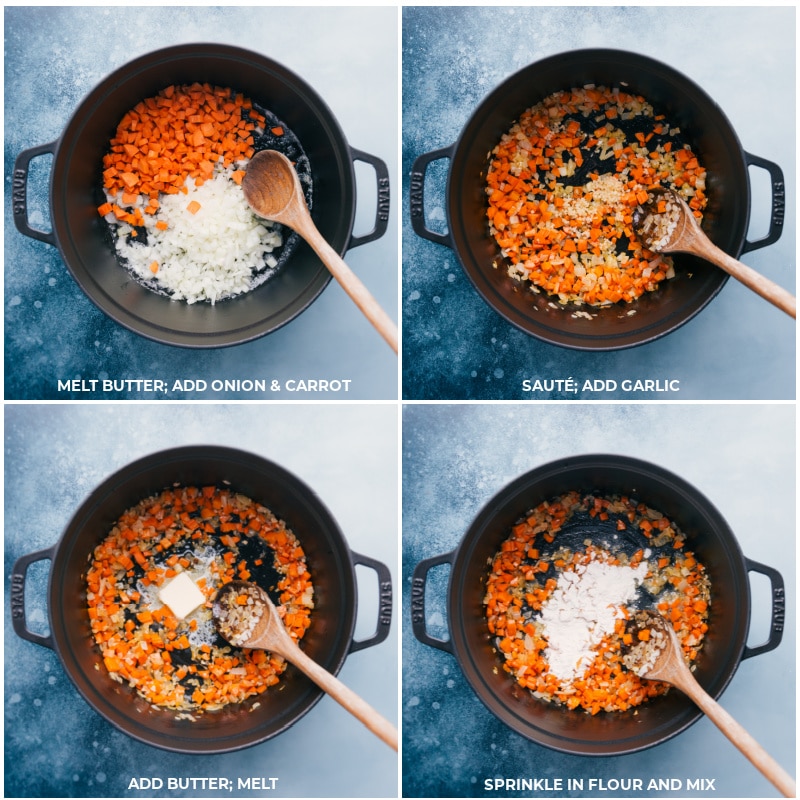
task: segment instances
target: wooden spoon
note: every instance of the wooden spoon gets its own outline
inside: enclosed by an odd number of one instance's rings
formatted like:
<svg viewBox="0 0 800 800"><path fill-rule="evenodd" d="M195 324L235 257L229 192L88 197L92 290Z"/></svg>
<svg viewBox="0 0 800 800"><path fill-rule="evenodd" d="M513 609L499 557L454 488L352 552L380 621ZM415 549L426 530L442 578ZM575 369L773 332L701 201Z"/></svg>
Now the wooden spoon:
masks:
<svg viewBox="0 0 800 800"><path fill-rule="evenodd" d="M709 240L685 201L676 192L660 187L654 187L648 190L653 199L649 202L638 207L634 213L633 227L641 242L653 252L684 252L696 255L716 265L792 317L796 319L796 298L790 293L753 269L728 255Z"/></svg>
<svg viewBox="0 0 800 800"><path fill-rule="evenodd" d="M640 627L650 630L650 638L647 642L636 645L625 659L625 664L641 677L671 684L686 694L751 762L787 797L796 797L796 784L789 774L772 758L750 734L701 687L685 662L680 644L672 627L660 614L649 612L646 620Z"/></svg>
<svg viewBox="0 0 800 800"><path fill-rule="evenodd" d="M255 583L236 580L222 586L213 602L213 614L215 625L221 636L235 646L252 649L264 649L281 656L294 665L393 749L398 750L398 735L396 729L364 700L304 653L285 628L276 608L265 591ZM246 604L239 603L238 598L245 598Z"/></svg>
<svg viewBox="0 0 800 800"><path fill-rule="evenodd" d="M332 274L396 353L398 349L398 335L396 326L359 279L319 232L310 215L298 176L290 160L276 150L258 151L251 159L242 182L242 186L246 200L254 212L263 218L283 224L295 231L306 240Z"/></svg>

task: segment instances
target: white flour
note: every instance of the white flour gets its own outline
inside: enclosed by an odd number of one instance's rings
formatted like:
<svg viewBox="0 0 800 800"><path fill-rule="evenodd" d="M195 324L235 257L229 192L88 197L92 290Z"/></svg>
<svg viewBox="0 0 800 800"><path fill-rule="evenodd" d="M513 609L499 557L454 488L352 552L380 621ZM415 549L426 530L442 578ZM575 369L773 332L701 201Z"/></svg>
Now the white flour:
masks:
<svg viewBox="0 0 800 800"><path fill-rule="evenodd" d="M555 589L542 606L541 619L543 634L549 644L545 652L551 673L563 681L570 681L582 675L595 656L592 647L598 644L605 635L613 631L615 620L623 616L619 607L635 599L637 587L648 573L648 564L644 561L636 567L615 565L593 559L587 564L577 565L574 571L562 571Z"/></svg>

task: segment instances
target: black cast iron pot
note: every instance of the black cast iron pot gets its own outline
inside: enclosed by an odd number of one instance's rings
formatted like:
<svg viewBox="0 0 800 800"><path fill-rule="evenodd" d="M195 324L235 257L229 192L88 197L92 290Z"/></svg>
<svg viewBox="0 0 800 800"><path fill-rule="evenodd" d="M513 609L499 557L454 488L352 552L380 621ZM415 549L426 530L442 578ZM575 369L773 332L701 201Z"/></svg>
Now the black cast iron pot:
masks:
<svg viewBox="0 0 800 800"><path fill-rule="evenodd" d="M522 331L553 344L581 350L612 350L643 344L673 331L701 311L721 289L728 277L719 269L685 253L674 256L677 277L631 304L589 309L593 318L574 317L575 306L559 307L548 296L531 292L529 288L506 275L499 248L489 233L486 219L485 178L490 152L522 112L554 92L592 83L609 86L624 86L629 92L640 94L681 131L707 170L708 203L702 227L720 248L734 257L776 242L782 232L785 198L783 175L778 165L745 152L725 114L701 88L671 67L642 55L617 50L589 49L558 54L532 64L506 79L479 104L454 144L416 157L411 174L410 211L413 229L419 236L452 248L473 285L489 306ZM748 169L751 164L769 172L772 190L772 210L768 235L754 242L746 241L751 198ZM424 186L428 165L439 159L450 159L446 191L447 232L435 232L426 226Z"/></svg>
<svg viewBox="0 0 800 800"><path fill-rule="evenodd" d="M102 158L122 116L139 102L171 84L207 82L239 91L276 115L296 135L310 161L313 185L312 216L322 235L341 256L350 248L381 238L388 226L389 187L387 165L380 159L350 147L330 109L308 84L284 67L259 54L230 46L214 44L191 44L163 49L135 59L111 74L83 100L57 141L23 151L16 159L13 181L13 207L15 224L22 233L58 247L69 270L86 295L108 316L136 333L162 343L193 348L223 347L255 339L290 322L318 297L332 277L306 243L300 243L279 273L251 292L216 304L175 302L141 286L121 267L96 209L102 202ZM49 195L52 232L32 229L27 218L26 197L29 164L34 157L53 153ZM355 160L366 162L375 169L378 198L374 230L359 237L352 234L356 208Z"/></svg>
<svg viewBox="0 0 800 800"><path fill-rule="evenodd" d="M559 751L586 756L610 756L634 752L659 744L683 731L703 715L684 694L674 690L630 711L592 715L545 703L520 687L503 668L486 625L483 603L488 566L513 525L538 503L571 490L626 494L668 515L686 535L686 546L707 569L711 584L709 630L696 663L695 677L712 697L718 698L732 678L741 660L774 649L781 642L785 607L783 577L775 570L744 557L726 521L705 497L679 477L646 462L614 455L586 455L552 462L519 477L500 492L482 509L455 550L420 562L414 570L412 588L412 623L415 636L423 643L452 653L473 690L490 711L516 732L533 741ZM425 592L429 570L441 564L451 565L446 598L450 639L441 640L428 633L425 621ZM751 648L746 644L750 618L749 572L761 573L770 580L773 602L769 638L765 643ZM583 534L592 537L591 528Z"/></svg>
<svg viewBox="0 0 800 800"><path fill-rule="evenodd" d="M55 546L18 558L13 568L11 586L12 619L15 632L24 639L54 649L81 695L106 720L136 740L168 750L186 753L222 753L250 746L280 734L312 709L324 693L290 664L277 687L243 703L199 716L195 721L179 718L175 712L155 709L130 688L111 680L92 641L87 610L85 575L90 554L125 509L173 483L229 485L269 508L291 528L304 548L315 589L315 608L302 645L308 656L336 675L349 654L385 641L391 625L392 588L389 568L374 559L351 552L335 520L313 490L280 466L247 452L216 446L189 446L150 455L134 462L107 478L81 505ZM47 595L50 634L44 636L27 629L24 601L28 565L44 559L51 561ZM357 614L356 564L375 571L380 586L380 607L374 635L356 642L353 638Z"/></svg>

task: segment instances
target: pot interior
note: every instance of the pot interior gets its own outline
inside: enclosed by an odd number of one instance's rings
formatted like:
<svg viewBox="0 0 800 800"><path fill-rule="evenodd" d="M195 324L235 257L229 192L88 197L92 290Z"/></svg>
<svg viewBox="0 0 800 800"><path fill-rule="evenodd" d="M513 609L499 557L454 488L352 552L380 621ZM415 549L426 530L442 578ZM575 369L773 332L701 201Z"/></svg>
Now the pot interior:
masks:
<svg viewBox="0 0 800 800"><path fill-rule="evenodd" d="M479 106L463 130L453 154L447 187L448 219L453 246L476 289L492 308L521 330L553 343L577 349L611 350L644 343L675 329L700 311L723 286L727 278L723 271L685 253L674 256L676 277L632 303L600 308L582 308L591 312L593 318L573 317L576 306L558 307L547 295L537 294L505 273L498 246L488 232L484 186L489 153L522 112L554 92L591 84L618 86L643 97L672 124L678 126L708 172L707 188L708 200L703 226L712 240L723 250L737 257L743 248L749 219L749 180L740 142L723 112L698 86L670 67L641 55L611 50L582 50L550 57L529 66L504 81Z"/></svg>
<svg viewBox="0 0 800 800"><path fill-rule="evenodd" d="M200 44L171 48L146 55L115 71L88 95L71 119L58 145L52 167L51 210L53 229L65 262L82 289L105 313L130 329L161 342L190 347L224 346L249 340L280 327L302 312L328 284L331 275L303 241L277 273L254 291L215 304L174 301L142 287L119 262L96 209L105 199L102 193L102 158L122 116L139 102L171 84L206 82L240 91L283 121L299 140L311 164L313 187L312 215L321 233L336 251L343 255L349 242L355 211L355 177L347 143L334 117L322 99L304 81L280 65L258 54L222 45Z"/></svg>
<svg viewBox="0 0 800 800"><path fill-rule="evenodd" d="M694 551L699 561L705 565L711 581L710 627L697 661L695 674L704 689L717 698L735 673L745 645L749 621L749 587L743 557L730 529L714 507L696 490L676 476L644 462L613 456L584 456L553 463L526 474L505 488L482 510L466 534L454 560L448 593L448 609L453 647L466 677L484 704L516 732L553 749L581 755L615 755L644 749L675 735L702 716L696 706L677 690L626 712L590 714L561 708L537 699L505 672L486 625L482 601L488 565L516 522L538 503L571 490L627 494L668 515L686 535L686 549Z"/></svg>
<svg viewBox="0 0 800 800"><path fill-rule="evenodd" d="M302 717L324 693L290 664L277 685L241 704L198 716L195 721L179 718L175 712L156 709L129 688L110 679L92 639L86 607L85 571L91 550L105 537L121 513L138 501L176 482L186 485L227 485L267 506L292 529L305 550L315 590L315 609L301 646L310 657L334 674L339 671L349 650L356 617L356 583L349 549L334 519L313 491L284 469L253 455L220 447L188 447L149 456L134 463L107 479L81 506L62 537L52 565L48 600L53 638L65 669L87 701L104 717L133 738L166 749L183 752L223 752L248 746L275 736Z"/></svg>

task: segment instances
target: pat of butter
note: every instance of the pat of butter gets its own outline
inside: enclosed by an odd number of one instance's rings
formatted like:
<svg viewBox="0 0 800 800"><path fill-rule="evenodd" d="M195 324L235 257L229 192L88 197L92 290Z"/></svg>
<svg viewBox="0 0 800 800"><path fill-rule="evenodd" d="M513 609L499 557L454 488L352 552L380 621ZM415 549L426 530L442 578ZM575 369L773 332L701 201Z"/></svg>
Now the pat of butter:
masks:
<svg viewBox="0 0 800 800"><path fill-rule="evenodd" d="M195 583L187 574L182 572L159 590L158 596L162 603L168 606L176 617L183 619L205 602L205 597Z"/></svg>

